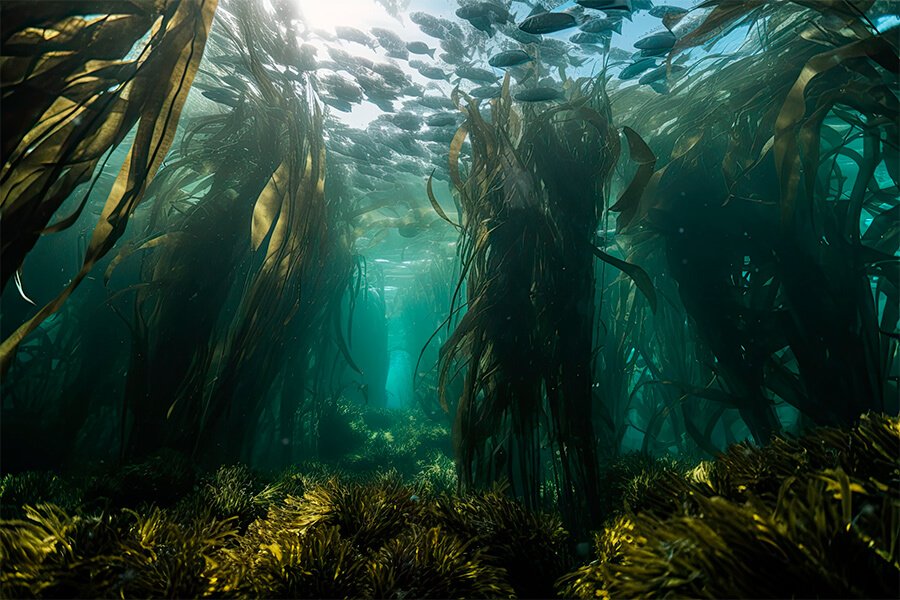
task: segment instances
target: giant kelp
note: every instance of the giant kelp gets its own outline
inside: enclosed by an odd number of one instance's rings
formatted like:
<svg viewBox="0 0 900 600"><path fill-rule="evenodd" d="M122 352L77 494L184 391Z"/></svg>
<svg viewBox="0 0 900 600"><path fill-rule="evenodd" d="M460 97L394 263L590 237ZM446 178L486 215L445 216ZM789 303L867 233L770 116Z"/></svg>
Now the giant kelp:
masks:
<svg viewBox="0 0 900 600"><path fill-rule="evenodd" d="M490 122L481 113L475 100L461 106L466 118L450 146L450 176L459 195L462 217L459 251L462 263L460 285L465 281L465 312L441 350L441 399L447 408L447 385L453 378L452 369L464 369L462 394L458 401L455 436L461 487L472 488L506 477L531 506L539 505L539 484L544 466L540 451L541 439L546 436L559 454L559 463L553 462L560 504L570 526L585 528L597 503L596 443L592 417L591 361L594 311L593 260L594 255L627 272L652 302L656 297L643 270L594 247L593 237L608 196L608 180L618 155L618 138L611 124L601 89L585 82L573 88L571 100L552 109L517 111L512 105L506 80L502 95L491 103ZM467 136L471 144L471 163L463 176L459 164L460 150ZM443 213L432 196L432 205L446 219Z"/></svg>
<svg viewBox="0 0 900 600"><path fill-rule="evenodd" d="M330 332L340 313L340 298L350 281L353 263L340 212L347 203L325 199L325 152L322 138L323 117L311 83L305 73L274 69L272 65L296 65L299 48L293 25L249 2L223 4L211 42L210 55L223 60L213 62L197 84L209 97L226 102L226 112L193 118L174 154L149 192L155 203L142 237L124 248L108 272L135 251L142 252L142 274L130 315L124 314L134 335L126 405L134 419L128 453L138 456L163 444L204 455L220 435L229 438L230 460L248 456L252 440L243 443L248 418L255 420L287 379L302 381L279 395L276 424L280 437L292 438L294 413L318 342L315 331ZM225 80L240 94L225 101ZM211 266L204 257L217 253L221 260Z"/></svg>
<svg viewBox="0 0 900 600"><path fill-rule="evenodd" d="M3 121L2 220L3 224L2 287L9 281L41 234L54 232L74 224L89 197L87 192L75 213L50 225L50 219L78 184L88 180L105 154L137 124L135 138L86 249L81 268L64 290L7 338L0 347L0 369L6 371L20 342L49 316L54 313L123 234L128 221L172 143L181 112L200 62L217 0L199 0L188 2L129 2L118 5L120 12L106 13L111 6L105 3L46 3L10 2L3 5Z"/></svg>
<svg viewBox="0 0 900 600"><path fill-rule="evenodd" d="M611 92L614 114L638 130L659 158L628 232L636 236L647 267L663 255L667 272L677 281L679 297L703 345L711 352L718 382L677 382L677 373L661 373L663 379L680 383L681 392L736 408L755 436L762 441L779 428L772 406L773 397L790 404L816 423L850 423L864 409L886 410L897 391L890 372L896 366L897 288L897 88L897 48L895 31L878 32L864 15L871 3L821 2L817 3L709 2L707 19L677 44L669 61L686 59L682 52L702 42L708 52L688 55L687 68L677 76L671 71L667 94L650 96L641 89L629 88ZM714 54L724 36L741 36L741 27L750 28L738 52Z"/></svg>

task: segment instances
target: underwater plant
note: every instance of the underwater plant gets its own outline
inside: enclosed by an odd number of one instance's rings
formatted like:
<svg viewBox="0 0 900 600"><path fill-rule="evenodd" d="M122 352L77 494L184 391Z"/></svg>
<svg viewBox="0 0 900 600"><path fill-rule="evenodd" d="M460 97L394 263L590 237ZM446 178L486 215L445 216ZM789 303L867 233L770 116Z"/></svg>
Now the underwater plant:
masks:
<svg viewBox="0 0 900 600"><path fill-rule="evenodd" d="M710 385L676 380L677 373L661 373L686 397L702 398L738 411L759 444L781 429L772 403L786 402L815 424L850 424L865 410L896 411L897 311L897 149L898 145L896 79L896 30L878 31L865 14L873 2L706 2L709 12L694 30L677 41L666 65L687 66L662 95L650 95L637 87L609 91L616 120L637 129L657 157L626 233L654 234L663 245L667 271L676 282L680 300L698 338L712 356L706 361L717 377ZM708 48L730 33L741 38L740 52L714 54L692 62L688 50L701 45ZM765 80L767 93L760 93L759 82Z"/></svg>
<svg viewBox="0 0 900 600"><path fill-rule="evenodd" d="M199 489L186 497L175 508L175 513L196 514L207 514L214 519L223 520L232 519L236 529L243 532L254 519L264 516L267 505L271 503L276 489L264 486L257 475L244 465L222 466L210 475L199 479Z"/></svg>
<svg viewBox="0 0 900 600"><path fill-rule="evenodd" d="M163 446L174 447L212 465L250 459L256 449L247 428L248 420L273 430L279 439L289 440L278 458L287 465L291 456L296 414L314 377L326 378L325 361L313 359L338 335L339 300L350 283L354 266L341 212L353 207L324 195L325 157L322 110L309 77L286 69L298 62L297 28L288 14L267 12L259 3L233 0L222 3L208 49L212 64L202 72L197 84L207 98L227 110L191 116L184 135L149 191L151 209L141 237L124 246L106 272L108 280L118 265L139 251L141 275L130 307L120 311L133 336L123 418L123 453L136 458ZM204 258L212 252L222 258L213 266ZM284 72L265 68L264 64L285 65ZM224 94L237 94L232 101L218 102Z"/></svg>
<svg viewBox="0 0 900 600"><path fill-rule="evenodd" d="M483 550L471 550L474 540L464 540L437 527L431 528L413 527L409 531L387 543L374 557L368 566L369 594L375 598L509 598L516 597L507 580L505 571L483 557Z"/></svg>
<svg viewBox="0 0 900 600"><path fill-rule="evenodd" d="M484 561L505 570L517 597L553 597L555 581L572 565L569 550L569 535L556 515L534 512L525 508L522 503L507 496L501 488L482 494L472 494L458 498L444 497L437 500L426 515L427 522L434 522L447 533L471 542L471 548L483 550L485 554Z"/></svg>
<svg viewBox="0 0 900 600"><path fill-rule="evenodd" d="M599 489L591 380L592 339L594 312L593 260L594 256L626 272L654 305L656 296L644 271L593 246L600 214L607 204L609 178L618 155L618 144L600 85L575 87L569 102L543 111L526 110L522 115L512 106L506 79L500 97L492 100L490 122L484 119L474 99L461 108L467 117L450 146L450 174L461 205L460 278L451 308L453 313L462 301L456 296L465 282L466 310L441 350L440 389L442 406L448 410L448 383L460 375L464 382L457 408L454 437L461 489L484 487L504 477L528 506L537 507L542 472L539 447L543 435L553 441L559 506L569 527L581 532L596 524ZM471 143L471 164L463 179L460 170L460 151L466 137ZM540 424L543 411L550 415L545 430ZM440 208L428 188L435 211Z"/></svg>
<svg viewBox="0 0 900 600"><path fill-rule="evenodd" d="M51 224L50 220L77 185L88 180L109 150L122 142L133 127L137 127L130 149L91 236L79 271L62 291L0 343L0 371L6 373L22 340L58 309L125 232L127 223L159 168L173 140L179 118L198 69L218 0L192 0L184 2L140 3L111 14L95 14L92 6L67 3L8 2L3 5L4 127L0 188L3 243L0 289L19 274L24 258L42 234L57 232L74 224L91 193L86 192L74 213ZM133 52L136 43L143 51Z"/></svg>
<svg viewBox="0 0 900 600"><path fill-rule="evenodd" d="M341 537L337 527L324 527L301 534L285 530L271 532L259 546L225 550L212 564L210 579L210 589L213 595L246 598L336 598L363 597L365 589L363 585L365 564L352 544Z"/></svg>
<svg viewBox="0 0 900 600"><path fill-rule="evenodd" d="M174 451L165 449L145 457L142 461L123 465L114 471L94 478L84 494L93 501L107 500L115 507L136 508L142 504L168 507L173 505L186 494L193 489L196 479L195 467L186 456Z"/></svg>
<svg viewBox="0 0 900 600"><path fill-rule="evenodd" d="M900 590L900 566L897 543L900 537L896 483L900 470L897 448L900 443L900 423L896 417L867 415L851 430L824 428L797 439L779 439L763 449L741 444L728 453L679 476L672 472L649 491L654 497L618 516L596 537L597 560L559 579L560 592L567 597L635 597L673 595L696 597L781 597L802 596L875 598L895 596Z"/></svg>
<svg viewBox="0 0 900 600"><path fill-rule="evenodd" d="M304 532L324 527L337 527L343 537L362 552L376 550L401 532L412 522L416 521L422 508L414 491L406 486L395 477L388 477L376 481L348 485L336 479L310 489L300 498L286 498L284 506L271 509L267 522L291 531Z"/></svg>
<svg viewBox="0 0 900 600"><path fill-rule="evenodd" d="M3 521L0 537L4 567L0 580L3 596L8 597L194 597L204 594L208 584L204 573L208 561L235 533L229 522L200 520L187 524L178 524L163 510L155 508L142 515L125 512L97 517L71 516L52 504L26 508L24 520Z"/></svg>

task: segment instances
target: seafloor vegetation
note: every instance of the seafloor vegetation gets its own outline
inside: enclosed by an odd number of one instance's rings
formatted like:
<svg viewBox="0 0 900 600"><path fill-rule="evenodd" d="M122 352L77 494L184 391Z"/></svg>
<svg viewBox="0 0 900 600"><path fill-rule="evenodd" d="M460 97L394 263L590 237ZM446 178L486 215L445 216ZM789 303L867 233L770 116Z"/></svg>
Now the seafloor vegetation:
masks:
<svg viewBox="0 0 900 600"><path fill-rule="evenodd" d="M460 0L456 20L410 12L409 19L441 40L440 69L410 61L406 40L383 28L321 32L293 0L133 0L118 2L5 0L0 4L2 165L0 169L0 460L0 593L5 597L899 597L900 583L900 99L897 3L890 0L708 0L688 10L641 1L543 1L528 18L513 2ZM613 44L627 17L656 9L663 29L635 54ZM365 101L383 111L362 131L335 113ZM552 38L555 26L609 29L589 45ZM481 68L502 50L525 60L502 73ZM397 16L409 3L381 0ZM623 74L643 65L650 69L636 81ZM377 57L355 55L351 42Z"/></svg>
<svg viewBox="0 0 900 600"><path fill-rule="evenodd" d="M593 545L571 538L556 515L528 510L500 490L457 496L452 466L439 459L440 450L406 446L406 466L416 454L438 451L433 459L419 462L419 472L405 477L397 470L363 478L351 469L334 476L334 465L308 464L269 477L242 466L224 466L213 472L195 473L187 460L163 454L115 472L68 479L44 472L6 475L0 492L4 513L10 518L0 522L0 592L5 597L375 597L375 598L561 597L788 597L880 598L900 595L900 420L866 415L853 429L821 428L799 438L778 438L764 448L738 444L714 460L693 464L628 454L603 467L605 526L595 534Z"/></svg>

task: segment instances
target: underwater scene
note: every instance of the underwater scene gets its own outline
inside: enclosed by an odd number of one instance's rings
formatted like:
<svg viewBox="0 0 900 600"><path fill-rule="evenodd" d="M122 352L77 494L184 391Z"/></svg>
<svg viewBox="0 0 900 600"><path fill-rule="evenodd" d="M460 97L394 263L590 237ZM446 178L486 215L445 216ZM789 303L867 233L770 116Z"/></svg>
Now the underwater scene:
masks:
<svg viewBox="0 0 900 600"><path fill-rule="evenodd" d="M0 6L0 598L899 598L900 583L900 0L3 0Z"/></svg>

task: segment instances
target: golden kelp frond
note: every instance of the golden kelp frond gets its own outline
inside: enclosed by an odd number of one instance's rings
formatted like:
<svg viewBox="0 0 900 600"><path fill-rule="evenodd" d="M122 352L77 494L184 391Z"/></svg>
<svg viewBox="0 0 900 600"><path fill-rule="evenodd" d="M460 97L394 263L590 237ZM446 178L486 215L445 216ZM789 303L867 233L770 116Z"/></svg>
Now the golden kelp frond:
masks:
<svg viewBox="0 0 900 600"><path fill-rule="evenodd" d="M684 67L679 74L670 69L666 93L651 95L641 85L610 90L614 115L644 139L658 161L641 195L631 227L635 233L634 262L662 267L676 282L669 293L677 293L701 350L714 355L712 378L682 367L683 377L673 371L679 364L660 352L657 379L684 382L683 391L698 408L679 408L668 399L667 414L684 413L685 432L710 454L715 450L702 426L689 415L710 402L735 406L760 445L779 431L772 401L786 401L818 425L850 425L862 411L887 411L898 388L889 371L897 356L898 284L897 154L900 107L896 91L898 50L894 30L878 32L865 14L872 2L714 2L694 33L683 36L670 57L670 66ZM737 51L713 55L725 31L737 32L749 28ZM705 44L704 51L679 52L695 44ZM670 333L676 323L654 322ZM855 323L852 334L840 323Z"/></svg>
<svg viewBox="0 0 900 600"><path fill-rule="evenodd" d="M505 495L502 490L496 489L488 493L472 495L457 499L443 498L434 503L426 515L426 520L437 525L448 534L473 542L472 549L482 549L485 553L484 561L502 568L506 571L517 597L551 597L555 580L563 574L571 561L568 549L569 535L558 516L527 510L520 502Z"/></svg>
<svg viewBox="0 0 900 600"><path fill-rule="evenodd" d="M408 532L385 545L368 565L369 593L374 598L505 598L516 597L507 580L505 571L501 568L491 565L483 550L473 548L473 540L464 540L437 527L431 528L413 527Z"/></svg>
<svg viewBox="0 0 900 600"><path fill-rule="evenodd" d="M422 507L413 491L397 480L393 480L351 485L334 480L309 490L299 499L287 499L285 508L274 508L267 519L276 523L281 521L290 529L302 532L312 529L335 526L339 528L344 538L363 551L377 550L388 540L396 536L412 522L417 521Z"/></svg>
<svg viewBox="0 0 900 600"><path fill-rule="evenodd" d="M274 532L255 547L244 545L237 549L227 549L210 563L210 595L246 598L344 598L364 596L364 571L366 564L351 543L343 538L338 527L326 527L303 534L287 531Z"/></svg>
<svg viewBox="0 0 900 600"><path fill-rule="evenodd" d="M785 479L804 473L838 467L858 479L878 488L889 487L882 490L900 501L900 492L888 482L900 480L900 457L898 453L898 418L868 414L862 417L859 424L848 430L835 428L819 428L800 438L779 437L763 448L754 448L746 444L733 445L713 463L710 478L717 493L737 501L750 495L774 499Z"/></svg>
<svg viewBox="0 0 900 600"><path fill-rule="evenodd" d="M204 572L210 558L221 550L235 533L230 521L198 520L185 524L175 523L165 511L154 509L143 515L125 512L97 517L72 516L51 504L26 509L27 521L0 521L4 567L0 580L0 589L5 597L193 597L203 595L208 585Z"/></svg>
<svg viewBox="0 0 900 600"><path fill-rule="evenodd" d="M582 568L560 581L564 595L578 597L642 597L670 595L705 598L818 596L841 597L889 597L896 594L898 567L884 559L885 541L859 531L855 520L874 511L867 502L871 492L856 484L845 496L829 491L831 483L808 477L800 481L786 481L784 499L773 509L759 503L737 504L720 497L692 496L691 501L697 505L697 514L678 514L662 520L647 512L618 522L603 536L603 548L610 548L597 563ZM878 499L874 513L883 510ZM848 502L851 516L845 519Z"/></svg>
<svg viewBox="0 0 900 600"><path fill-rule="evenodd" d="M63 3L3 3L5 51L16 53L3 56L4 162L0 175L0 212L2 219L2 285L14 274L58 208L78 184L90 177L103 154L121 142L136 123L136 134L124 164L107 199L87 249L81 270L61 293L0 344L0 371L6 371L20 342L58 308L123 234L128 221L162 162L172 142L179 117L200 61L218 0L191 0L184 2L148 3L125 3L123 14L91 16L90 7ZM51 232L72 224L88 200L87 193L76 213L50 227ZM131 48L151 29L146 43L136 52Z"/></svg>
<svg viewBox="0 0 900 600"><path fill-rule="evenodd" d="M668 595L696 597L785 597L813 595L835 597L896 597L900 572L897 543L900 538L900 500L895 489L900 470L898 418L868 415L852 430L821 429L796 440L777 440L768 448L738 446L712 463L709 475L691 474L682 483L659 493L670 495L669 509L625 514L610 523L597 537L597 560L560 579L559 586L564 595L578 597L640 597ZM713 487L699 484L708 479Z"/></svg>
<svg viewBox="0 0 900 600"><path fill-rule="evenodd" d="M128 409L136 417L124 451L137 457L162 443L221 462L237 462L247 418L236 424L235 414L258 416L274 383L306 375L314 353L329 351L336 334L342 297L355 265L350 251L349 218L355 206L325 194L324 116L307 73L298 71L298 24L280 11L270 12L257 2L236 0L222 4L197 86L203 91L196 101L217 111L196 116L186 124L185 135L147 194L154 200L146 230L133 247L147 247L145 240L160 240L141 254L143 285L137 289L130 323L136 336L127 392ZM285 428L305 394L286 394L279 418ZM223 317L223 308L233 298L238 308ZM297 390L312 388L311 384L296 382ZM212 254L220 258L212 265L206 258ZM327 376L310 370L309 377ZM151 383L148 373L158 374Z"/></svg>
<svg viewBox="0 0 900 600"><path fill-rule="evenodd" d="M279 139L273 162L254 201L248 229L253 269L240 295L241 301L223 344L217 347L211 363L220 377L206 400L202 424L204 437L241 434L244 424L225 420L234 402L244 402L247 413L258 416L270 385L285 366L292 363L309 364L311 355L333 342L353 365L339 328L341 298L351 282L354 265L349 243L347 215L355 208L325 195L325 169L324 116L310 83L286 68L295 65L297 37L293 22L273 23L254 2L234 4L235 27L227 29L233 47L246 46L246 55L241 50L243 69L249 72L265 103L273 109L268 113ZM286 339L290 331L294 336L290 352L283 352L280 340ZM264 65L270 60L286 67L285 72L273 72ZM280 417L287 426L292 410L285 406ZM306 367L295 369L305 374Z"/></svg>
<svg viewBox="0 0 900 600"><path fill-rule="evenodd" d="M594 256L626 273L654 307L654 288L644 269L595 247L594 238L601 215L608 210L609 182L620 148L602 82L570 85L568 101L546 109L514 106L506 79L499 97L492 101L489 121L473 100L460 107L466 118L450 145L449 170L461 207L460 274L450 312L465 304L466 310L441 348L439 386L442 407L449 409L447 393L459 372L465 372L456 411L455 439L461 488L470 489L505 478L530 507L539 506L541 467L536 442L545 435L560 449L560 490L565 490L558 499L568 525L583 530L574 520L594 519L599 505L589 370L594 298ZM470 143L464 169L459 166L465 140ZM542 410L551 416L545 430L538 423ZM465 283L466 302L458 297ZM453 95L457 106L462 95Z"/></svg>

